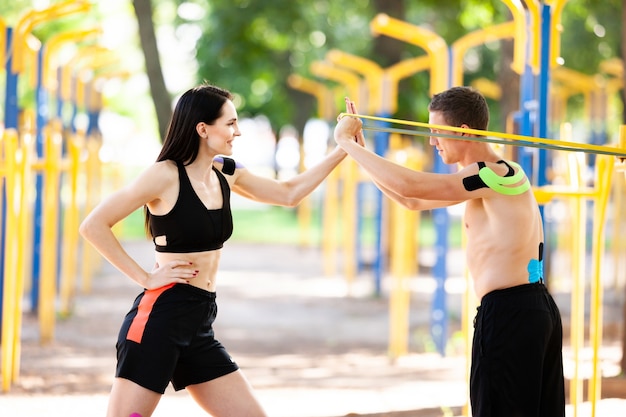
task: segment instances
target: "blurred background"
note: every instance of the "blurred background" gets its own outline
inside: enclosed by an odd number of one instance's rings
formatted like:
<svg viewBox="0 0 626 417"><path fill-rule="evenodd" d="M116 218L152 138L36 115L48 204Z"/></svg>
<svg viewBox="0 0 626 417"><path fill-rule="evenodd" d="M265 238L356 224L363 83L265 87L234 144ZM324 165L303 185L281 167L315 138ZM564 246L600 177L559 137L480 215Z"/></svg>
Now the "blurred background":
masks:
<svg viewBox="0 0 626 417"><path fill-rule="evenodd" d="M626 0L503 1L315 0L156 0L48 1L0 0L1 61L3 180L1 275L3 388L8 390L13 374L6 370L18 362L22 310L38 313L41 341L53 340L55 317L71 315L75 293L91 289L91 278L100 269L99 258L77 239L77 223L101 198L131 179L156 159L174 104L181 93L205 80L234 92L242 134L234 143L234 159L262 175L284 179L317 162L333 146L332 131L346 94L357 101L362 114L426 123L429 97L450 85L472 85L486 95L491 111L491 131L565 140L584 145L613 146L626 144L625 122L624 61L626 50ZM463 247L461 207L410 214L387 202L358 168L347 161L297 209L264 206L233 195L234 243L293 245L319 251L325 274L350 280L364 276L372 283L371 296L390 299L390 356L406 353L407 281L422 273L433 277L427 348L445 355L457 338L465 338L473 302L465 299L462 311L452 311L447 301L452 284L448 278L464 268L458 255ZM626 242L623 164L617 159L579 153L496 145L502 154L520 161L532 179L544 216L546 235L546 278L552 292L563 294L561 302L575 365L585 345L592 350L591 379L602 376L599 353L603 339L619 347L626 345ZM449 173L429 148L427 136L405 132L367 132L368 147L411 168ZM145 241L141 210L115 227L124 242ZM619 362L604 375L623 375L626 363L622 347ZM576 393L584 371L571 370Z"/></svg>

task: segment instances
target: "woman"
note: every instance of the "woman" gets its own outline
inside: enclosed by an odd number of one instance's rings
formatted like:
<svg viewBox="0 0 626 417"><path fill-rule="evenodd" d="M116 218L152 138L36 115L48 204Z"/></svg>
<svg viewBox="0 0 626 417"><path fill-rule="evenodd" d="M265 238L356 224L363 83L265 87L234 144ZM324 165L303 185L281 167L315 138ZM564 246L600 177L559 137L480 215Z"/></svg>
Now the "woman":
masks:
<svg viewBox="0 0 626 417"><path fill-rule="evenodd" d="M80 233L115 267L144 288L123 322L117 342L117 370L109 401L107 417L127 417L133 413L146 417L151 416L170 380L176 390L185 388L203 409L212 416L266 416L246 379L220 343L214 339L211 325L216 316L215 294L221 248L232 232L232 221L229 202L230 190L256 201L285 206L295 206L314 190L347 154L338 147L316 166L286 181L279 181L255 175L229 158L216 156L232 154L232 142L240 134L236 110L229 91L205 83L183 94L176 105L162 149L156 163L149 167L132 182L109 197L96 207L81 224ZM154 241L156 263L153 271L145 271L123 248L111 230L115 224L143 205L145 209L147 227Z"/></svg>

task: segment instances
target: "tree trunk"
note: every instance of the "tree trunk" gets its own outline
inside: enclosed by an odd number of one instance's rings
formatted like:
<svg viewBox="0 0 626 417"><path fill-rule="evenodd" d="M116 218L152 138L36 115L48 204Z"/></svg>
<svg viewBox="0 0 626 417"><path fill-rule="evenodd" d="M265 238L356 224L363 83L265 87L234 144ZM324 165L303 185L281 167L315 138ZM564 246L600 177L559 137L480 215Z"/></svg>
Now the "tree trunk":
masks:
<svg viewBox="0 0 626 417"><path fill-rule="evenodd" d="M151 0L133 0L133 4L138 24L141 46L144 56L146 69L149 81L151 94L155 108L161 141L164 139L172 112L171 103L171 98L166 87L162 71L152 16L152 9Z"/></svg>
<svg viewBox="0 0 626 417"><path fill-rule="evenodd" d="M378 64L383 68L401 61L402 59L402 53L404 49L404 45L398 40L385 36L378 36L374 38L374 54L379 60ZM405 20L405 0L374 0L374 8L377 13L384 13L396 19Z"/></svg>
<svg viewBox="0 0 626 417"><path fill-rule="evenodd" d="M500 126L493 126L491 127L505 133L506 129L506 120L515 112L519 110L520 75L514 72L511 66L513 62L514 46L513 40L505 39L501 41L501 63L497 81L503 93L500 99L499 103L502 125Z"/></svg>

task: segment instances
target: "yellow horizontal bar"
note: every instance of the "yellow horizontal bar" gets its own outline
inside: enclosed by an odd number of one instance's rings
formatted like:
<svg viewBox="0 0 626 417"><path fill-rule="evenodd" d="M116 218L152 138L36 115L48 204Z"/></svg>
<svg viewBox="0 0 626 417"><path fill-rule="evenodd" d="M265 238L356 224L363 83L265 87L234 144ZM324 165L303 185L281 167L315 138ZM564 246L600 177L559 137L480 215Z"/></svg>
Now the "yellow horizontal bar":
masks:
<svg viewBox="0 0 626 417"><path fill-rule="evenodd" d="M587 187L583 188L579 188L552 186L543 186L533 190L536 198L539 203L545 203L559 197L583 197L591 199L595 198L597 196L597 192L595 189Z"/></svg>

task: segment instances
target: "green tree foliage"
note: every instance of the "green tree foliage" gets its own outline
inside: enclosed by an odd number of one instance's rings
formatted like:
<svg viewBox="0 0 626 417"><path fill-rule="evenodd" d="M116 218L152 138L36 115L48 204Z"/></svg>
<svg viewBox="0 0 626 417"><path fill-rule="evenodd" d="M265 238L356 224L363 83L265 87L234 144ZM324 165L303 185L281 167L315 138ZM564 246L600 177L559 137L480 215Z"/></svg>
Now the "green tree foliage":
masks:
<svg viewBox="0 0 626 417"><path fill-rule="evenodd" d="M562 25L564 29L562 34L561 51L564 66L582 73L592 75L600 73L600 64L604 61L617 57L623 58L620 49L621 45L626 41L626 29L624 29L624 23L620 17L622 7L626 7L626 1L620 0L605 0L601 1L587 0L572 0L567 3L563 14ZM570 101L574 114L581 114L584 107L584 98L580 95L576 95ZM622 123L626 122L626 112L624 112ZM623 100L620 101L623 107Z"/></svg>
<svg viewBox="0 0 626 417"><path fill-rule="evenodd" d="M623 23L620 18L620 13L622 5L622 0L605 0L601 1L589 0L570 0L565 7L562 18L563 31L562 36L561 53L566 67L588 74L594 74L598 72L600 62L620 55L619 48L621 41L621 34Z"/></svg>
<svg viewBox="0 0 626 417"><path fill-rule="evenodd" d="M241 96L242 115L266 114L277 128L296 119L303 120L297 113L306 112L306 117L313 116L312 98L301 98L286 85L288 74L295 73L312 78L308 68L314 60L323 60L328 51L333 48L370 59L383 67L395 64L374 48L379 39L372 36L369 23L385 4L381 2L355 1L347 8L344 2L299 0L295 1L279 0L256 2L245 0L204 2L196 0L205 12L205 17L195 22L203 30L197 46L197 57L199 65L199 81L205 80L226 86ZM506 7L497 1L466 1L456 0L445 2L445 8L436 0L417 2L404 2L402 9L407 15L393 17L426 27L438 34L449 44L470 31L510 19ZM429 100L429 73L419 73L401 82L398 117L423 120L426 114L426 106ZM471 82L472 78L483 77L494 79L500 61L498 45L489 45L472 52L473 66L466 81ZM401 59L422 55L426 52L420 47L396 41L401 45Z"/></svg>
<svg viewBox="0 0 626 417"><path fill-rule="evenodd" d="M242 115L266 114L277 128L298 118L297 114L301 111L313 116L312 98L302 99L287 86L286 80L289 74L296 73L313 78L308 71L312 61L323 59L328 50L335 48L373 60L383 67L390 65L375 47L376 40L369 31L369 23L384 2L363 0L352 2L347 7L346 2L294 0L277 0L258 2L247 0L193 0L204 9L204 17L193 23L201 27L202 33L197 46L197 57L199 65L199 81L206 80L224 85L240 95ZM563 11L562 54L568 67L588 73L595 73L601 60L619 55L621 23L619 18L620 0L597 2L590 0L569 0ZM502 1L456 0L447 1L425 0L418 2L404 2L404 15L395 17L432 30L444 39L449 45L467 33L512 19L509 10ZM475 78L485 78L496 81L500 72L509 70L507 61L503 61L501 42L494 42L470 51L466 57L464 84L470 84ZM401 82L397 117L424 120L429 99L429 78L427 73L421 73ZM401 58L407 58L425 54L420 47L403 44ZM500 114L498 106L492 106L494 124L502 129L504 114Z"/></svg>
<svg viewBox="0 0 626 417"><path fill-rule="evenodd" d="M224 0L198 1L206 12L205 18L195 22L203 31L197 45L197 56L199 67L199 82L204 80L227 87L239 96L242 116L266 113L276 128L293 121L298 106L293 104L293 94L287 86L287 77L293 73L307 74L311 62L322 59L330 47L337 47L359 55L367 55L372 40L367 26L373 16L366 0L358 0L351 3L350 12L346 13L345 6L329 0L311 2L307 0L276 0L270 1Z"/></svg>

